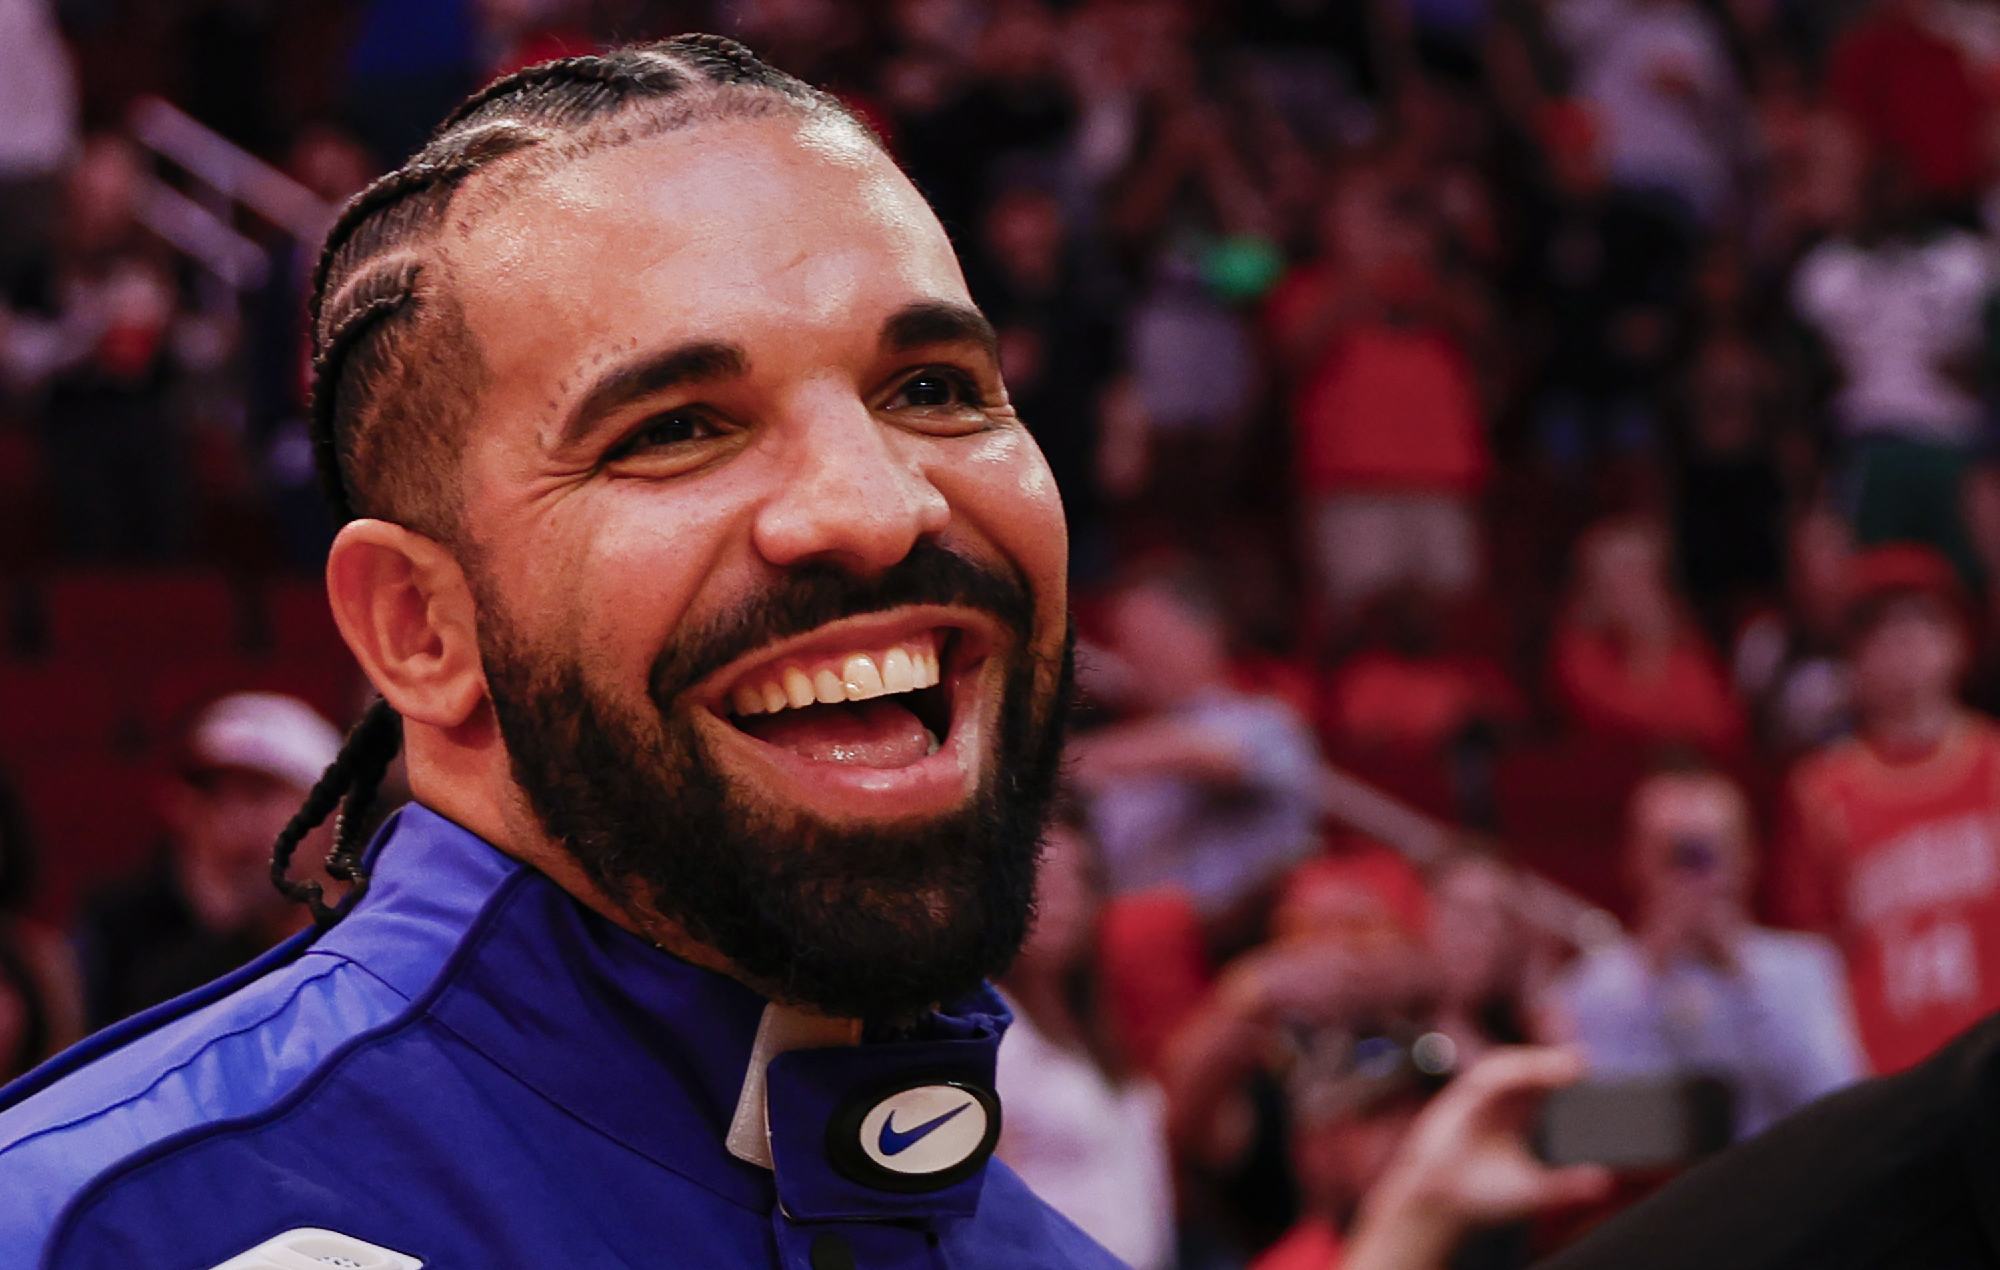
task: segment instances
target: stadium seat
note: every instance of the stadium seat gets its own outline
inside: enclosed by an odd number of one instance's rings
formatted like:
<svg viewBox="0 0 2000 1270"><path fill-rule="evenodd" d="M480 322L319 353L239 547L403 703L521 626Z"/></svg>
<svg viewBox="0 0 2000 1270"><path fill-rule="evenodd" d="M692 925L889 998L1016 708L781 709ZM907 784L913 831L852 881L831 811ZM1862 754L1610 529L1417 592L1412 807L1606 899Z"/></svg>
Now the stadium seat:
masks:
<svg viewBox="0 0 2000 1270"><path fill-rule="evenodd" d="M316 579L283 579L272 583L264 589L261 597L266 628L274 656L290 659L312 659L332 655L345 659L348 652L331 615L324 585Z"/></svg>
<svg viewBox="0 0 2000 1270"><path fill-rule="evenodd" d="M102 657L118 664L179 657L223 655L240 647L241 626L236 592L221 574L207 571L87 570L55 574L40 587L48 653L61 658Z"/></svg>
<svg viewBox="0 0 2000 1270"><path fill-rule="evenodd" d="M157 809L157 769L145 764L73 757L22 764L12 771L13 782L24 807L38 853L40 879L33 906L37 915L53 924L64 924L82 898L107 881L132 875L158 843L161 832Z"/></svg>
<svg viewBox="0 0 2000 1270"><path fill-rule="evenodd" d="M29 662L0 662L0 762L9 765L74 755L102 757L130 750L137 741L130 699L121 682L96 661L68 658Z"/></svg>
<svg viewBox="0 0 2000 1270"><path fill-rule="evenodd" d="M352 722L360 696L360 675L343 647L337 655L329 653L314 659L298 657L273 658L209 657L162 664L135 687L138 718L148 737L158 742L171 742L201 706L228 693L250 691L278 692L303 699L342 729Z"/></svg>

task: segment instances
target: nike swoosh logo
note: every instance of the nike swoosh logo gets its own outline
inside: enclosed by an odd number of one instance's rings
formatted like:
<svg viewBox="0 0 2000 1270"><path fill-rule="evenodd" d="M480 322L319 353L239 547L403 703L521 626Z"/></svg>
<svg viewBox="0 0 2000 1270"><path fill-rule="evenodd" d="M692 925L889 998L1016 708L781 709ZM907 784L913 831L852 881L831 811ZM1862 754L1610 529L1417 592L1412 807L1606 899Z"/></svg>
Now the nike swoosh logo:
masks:
<svg viewBox="0 0 2000 1270"><path fill-rule="evenodd" d="M885 1121L879 1135L879 1149L885 1156L894 1156L909 1148L973 1105L969 1101L906 1131L899 1131L895 1128L893 1110Z"/></svg>

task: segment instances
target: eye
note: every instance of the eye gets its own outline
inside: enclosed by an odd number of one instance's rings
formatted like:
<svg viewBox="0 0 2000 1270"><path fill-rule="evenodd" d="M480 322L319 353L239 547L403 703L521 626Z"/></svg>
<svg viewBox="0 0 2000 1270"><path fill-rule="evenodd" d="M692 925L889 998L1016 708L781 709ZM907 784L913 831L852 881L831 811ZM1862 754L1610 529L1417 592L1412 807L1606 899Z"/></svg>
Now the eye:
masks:
<svg viewBox="0 0 2000 1270"><path fill-rule="evenodd" d="M984 405L979 387L970 374L948 367L926 367L906 379L890 399L887 409L904 409L945 410L975 408Z"/></svg>
<svg viewBox="0 0 2000 1270"><path fill-rule="evenodd" d="M652 416L627 434L606 457L616 459L653 450L666 449L709 439L720 434L721 430L709 417L699 411L677 410Z"/></svg>

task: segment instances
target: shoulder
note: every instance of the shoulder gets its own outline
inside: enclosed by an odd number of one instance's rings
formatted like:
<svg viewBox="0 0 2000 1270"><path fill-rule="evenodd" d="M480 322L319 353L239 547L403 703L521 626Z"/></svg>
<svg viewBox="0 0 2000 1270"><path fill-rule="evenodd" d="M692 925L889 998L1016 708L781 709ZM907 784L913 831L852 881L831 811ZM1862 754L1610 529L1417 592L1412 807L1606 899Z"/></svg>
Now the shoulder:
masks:
<svg viewBox="0 0 2000 1270"><path fill-rule="evenodd" d="M15 1254L43 1248L72 1201L122 1166L207 1128L265 1114L312 1081L351 1039L391 1025L410 1009L407 999L355 962L332 954L309 951L221 996L150 1027L116 1028L55 1062L76 1064L53 1080L37 1084L33 1073L0 1109L0 1246Z"/></svg>
<svg viewBox="0 0 2000 1270"><path fill-rule="evenodd" d="M951 1249L952 1264L970 1267L1004 1267L1008 1270L1121 1270L1122 1263L1039 1197L1003 1162L996 1160L989 1165L976 1217L957 1226L944 1240Z"/></svg>
<svg viewBox="0 0 2000 1270"><path fill-rule="evenodd" d="M1545 1270L1664 1270L1695 1265L1725 1265L1743 1270L1902 1270L1991 1264L1994 1258L1982 1232L1979 1193L1992 1194L1991 1178L1967 1178L1968 1161L1982 1158L1970 1141L1996 1131L1987 1089L2000 1077L2000 1020L1989 1020L1916 1069L1836 1093L1685 1176L1655 1197L1606 1225L1546 1266Z"/></svg>

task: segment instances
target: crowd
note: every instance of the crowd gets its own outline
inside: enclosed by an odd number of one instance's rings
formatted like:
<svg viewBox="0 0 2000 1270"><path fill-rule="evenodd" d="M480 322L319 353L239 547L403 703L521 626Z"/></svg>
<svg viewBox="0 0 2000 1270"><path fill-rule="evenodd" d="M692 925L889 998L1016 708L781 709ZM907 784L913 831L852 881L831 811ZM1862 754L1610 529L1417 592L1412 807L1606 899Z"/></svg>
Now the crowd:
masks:
<svg viewBox="0 0 2000 1270"><path fill-rule="evenodd" d="M1910 1065L2000 1002L2000 746L1990 625L2000 614L2000 253L2000 14L1973 0L593 0L0 0L0 756L0 1062L0 1075L254 955L304 919L269 891L263 855L361 700L349 668L322 660L308 707L254 672L258 622L187 711L63 740L82 760L112 749L151 779L98 797L145 805L149 835L103 856L131 867L79 872L38 772L69 756L27 686L69 667L53 599L66 577L221 575L254 596L316 569L331 527L310 476L301 305L317 244L235 213L268 262L255 285L225 285L161 228L158 161L128 127L133 102L160 93L331 207L420 143L422 125L490 73L617 39L721 29L846 100L907 166L950 230L1000 341L1012 399L1049 456L1069 514L1083 696L1034 939L1002 986L1019 1018L1002 1058L1003 1158L1137 1267L1330 1267L1399 1158L1449 1158L1412 1124L1438 1087L1491 1052L1530 1041L1570 1045L1601 1075L1709 1074L1729 1085L1739 1137L1846 1082ZM1461 1248L1457 1265L1524 1266L1588 1216L1514 1213ZM1552 923L1529 895L1549 877L1615 915L1623 930ZM63 681L152 684L173 670L153 641ZM1357 774L1423 812L1386 821L1355 795Z"/></svg>

